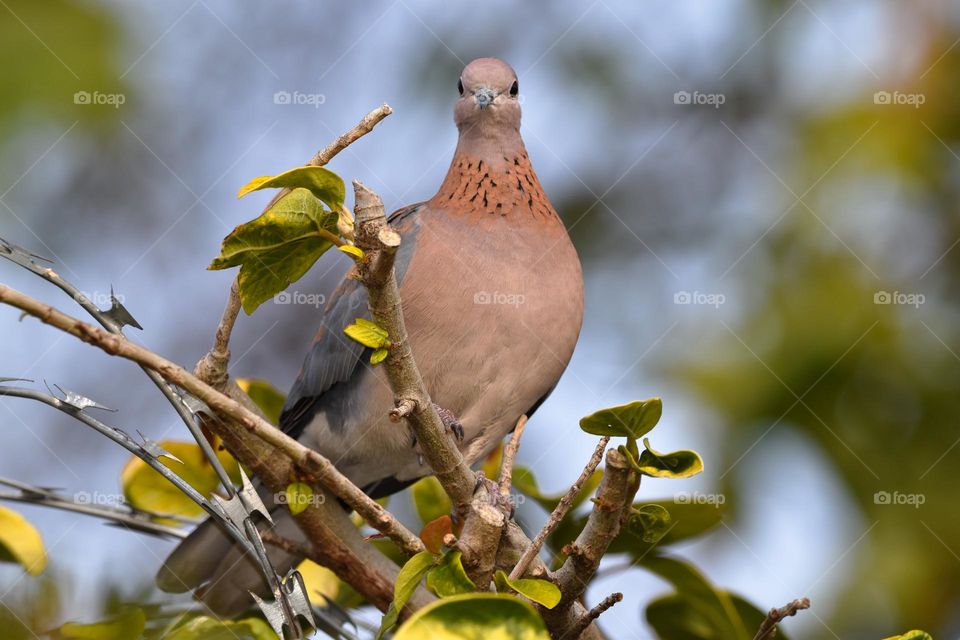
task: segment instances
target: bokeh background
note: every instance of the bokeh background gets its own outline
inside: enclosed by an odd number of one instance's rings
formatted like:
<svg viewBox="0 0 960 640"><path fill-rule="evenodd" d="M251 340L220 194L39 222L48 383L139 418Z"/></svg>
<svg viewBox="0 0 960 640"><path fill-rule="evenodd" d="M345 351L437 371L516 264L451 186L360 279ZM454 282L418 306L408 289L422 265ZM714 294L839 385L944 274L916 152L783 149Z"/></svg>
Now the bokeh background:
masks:
<svg viewBox="0 0 960 640"><path fill-rule="evenodd" d="M594 441L577 429L578 418L600 407L660 394L665 417L653 435L656 449L696 448L708 470L690 481L648 481L640 497L720 496L728 511L713 535L680 547L716 584L743 594L764 609L806 594L815 608L788 623L794 637L872 639L923 627L939 638L960 638L960 519L955 515L960 474L958 295L960 268L960 4L944 0L897 2L860 0L438 3L404 0L353 3L308 2L0 0L0 236L57 260L58 270L103 304L112 284L145 329L134 338L189 367L208 347L233 273L204 271L226 232L258 214L269 193L236 200L236 189L251 178L298 165L384 100L397 112L330 165L344 177L364 180L393 207L431 197L445 172L457 135L450 116L459 69L474 56L497 55L516 67L524 100L523 131L534 165L581 253L588 307L581 343L559 388L531 422L519 456L548 490L559 490L576 476ZM69 619L92 620L110 598L162 599L150 589L152 575L171 544L106 527L96 520L17 506L43 531L52 559L48 578L27 578L15 565L0 565L0 600L41 629ZM53 381L119 409L114 422L156 438L187 437L172 411L136 370L8 310L0 310L0 374ZM0 401L0 474L47 486L115 495L126 453L66 417L19 399ZM235 331L233 373L290 385L317 323L314 306L266 304ZM638 568L601 579L588 595L592 603L618 588L628 597L602 619L611 638L651 638L642 613L645 602L669 587ZM69 310L69 300L12 264L0 262L0 280ZM291 291L328 292L348 261L328 255Z"/></svg>

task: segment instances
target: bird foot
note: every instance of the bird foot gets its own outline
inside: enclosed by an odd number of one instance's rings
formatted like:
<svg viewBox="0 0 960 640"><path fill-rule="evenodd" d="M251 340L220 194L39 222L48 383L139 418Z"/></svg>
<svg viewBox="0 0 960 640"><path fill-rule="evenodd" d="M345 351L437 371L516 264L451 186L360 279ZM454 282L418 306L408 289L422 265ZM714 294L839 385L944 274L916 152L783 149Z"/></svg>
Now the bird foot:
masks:
<svg viewBox="0 0 960 640"><path fill-rule="evenodd" d="M433 403L433 405L446 429L451 432L456 437L457 441L462 443L465 437L464 428L455 414L451 411Z"/></svg>
<svg viewBox="0 0 960 640"><path fill-rule="evenodd" d="M515 511L515 505L511 495L504 496L500 491L499 484L495 481L486 477L482 471L477 471L476 475L477 481L474 494L478 493L482 487L484 488L490 503L504 514L508 519L512 519Z"/></svg>

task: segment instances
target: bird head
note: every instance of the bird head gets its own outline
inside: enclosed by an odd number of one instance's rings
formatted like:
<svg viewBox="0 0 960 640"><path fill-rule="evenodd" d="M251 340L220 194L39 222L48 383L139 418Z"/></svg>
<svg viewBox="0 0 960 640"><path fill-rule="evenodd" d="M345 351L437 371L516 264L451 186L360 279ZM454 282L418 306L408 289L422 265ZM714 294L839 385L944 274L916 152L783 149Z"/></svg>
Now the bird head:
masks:
<svg viewBox="0 0 960 640"><path fill-rule="evenodd" d="M518 98L519 90L517 75L510 65L496 58L479 58L469 63L464 69L458 81L458 89L460 97L455 106L455 120L458 127L462 132L466 128L483 130L504 127L519 131L521 110Z"/></svg>

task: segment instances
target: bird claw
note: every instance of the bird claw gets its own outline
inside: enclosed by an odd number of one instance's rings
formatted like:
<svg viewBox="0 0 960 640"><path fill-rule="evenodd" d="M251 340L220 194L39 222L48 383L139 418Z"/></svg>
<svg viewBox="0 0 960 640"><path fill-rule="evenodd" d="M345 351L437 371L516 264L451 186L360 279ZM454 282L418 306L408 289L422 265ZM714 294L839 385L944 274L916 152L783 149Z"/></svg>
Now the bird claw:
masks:
<svg viewBox="0 0 960 640"><path fill-rule="evenodd" d="M451 411L433 403L433 405L446 429L453 433L458 442L462 443L465 437L465 432L463 427L456 415Z"/></svg>

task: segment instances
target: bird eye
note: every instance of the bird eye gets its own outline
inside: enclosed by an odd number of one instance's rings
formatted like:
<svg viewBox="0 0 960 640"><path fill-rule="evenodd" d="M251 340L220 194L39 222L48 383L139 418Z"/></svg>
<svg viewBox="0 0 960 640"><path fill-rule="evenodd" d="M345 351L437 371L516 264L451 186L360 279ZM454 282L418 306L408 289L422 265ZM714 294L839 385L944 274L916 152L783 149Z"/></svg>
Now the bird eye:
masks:
<svg viewBox="0 0 960 640"><path fill-rule="evenodd" d="M518 81L514 81L510 89L510 95L515 98L518 94L519 89L518 86Z"/></svg>
<svg viewBox="0 0 960 640"><path fill-rule="evenodd" d="M458 90L460 95L462 96L464 92L464 88L463 86L462 79L461 79L459 80L458 81Z"/></svg>

